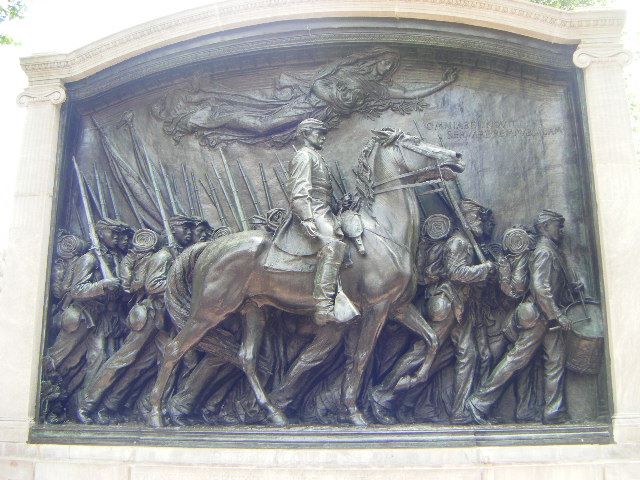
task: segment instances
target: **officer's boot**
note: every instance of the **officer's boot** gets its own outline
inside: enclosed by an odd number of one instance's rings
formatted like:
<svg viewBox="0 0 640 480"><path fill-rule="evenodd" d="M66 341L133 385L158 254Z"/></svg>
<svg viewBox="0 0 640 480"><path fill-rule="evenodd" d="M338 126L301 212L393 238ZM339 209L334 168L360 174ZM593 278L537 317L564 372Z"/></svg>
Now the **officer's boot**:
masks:
<svg viewBox="0 0 640 480"><path fill-rule="evenodd" d="M335 298L337 291L339 270L345 254L346 244L338 240L336 240L322 247L318 255L318 262L314 282L313 298L316 300L316 310L314 318L316 324L320 325L324 325L329 322L338 322L334 314Z"/></svg>

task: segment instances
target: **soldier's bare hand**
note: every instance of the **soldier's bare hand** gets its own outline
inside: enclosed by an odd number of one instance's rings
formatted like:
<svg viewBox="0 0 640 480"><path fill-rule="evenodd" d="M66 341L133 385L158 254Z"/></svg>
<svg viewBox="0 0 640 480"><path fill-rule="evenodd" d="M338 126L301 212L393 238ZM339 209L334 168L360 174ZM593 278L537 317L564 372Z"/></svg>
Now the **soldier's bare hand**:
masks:
<svg viewBox="0 0 640 480"><path fill-rule="evenodd" d="M302 220L301 223L305 229L305 230L307 234L308 235L313 238L317 238L319 236L319 232L317 228L313 219L308 219L306 220Z"/></svg>
<svg viewBox="0 0 640 480"><path fill-rule="evenodd" d="M121 284L120 280L117 278L112 278L110 279L106 279L102 280L102 285L105 291L109 292L113 292L119 289Z"/></svg>
<svg viewBox="0 0 640 480"><path fill-rule="evenodd" d="M564 315L560 315L557 319L558 322L560 326L563 331L568 331L571 329L572 325L570 320Z"/></svg>

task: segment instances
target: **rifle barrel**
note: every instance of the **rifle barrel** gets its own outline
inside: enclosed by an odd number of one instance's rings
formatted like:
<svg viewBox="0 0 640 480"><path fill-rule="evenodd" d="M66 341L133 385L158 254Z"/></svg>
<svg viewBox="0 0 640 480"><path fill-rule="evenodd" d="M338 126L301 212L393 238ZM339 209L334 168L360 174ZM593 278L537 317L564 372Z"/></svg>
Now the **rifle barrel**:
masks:
<svg viewBox="0 0 640 480"><path fill-rule="evenodd" d="M204 219L204 215L201 202L199 196L199 190L197 186L195 175L192 170L191 175L191 180L192 180L191 184L193 189L195 202L200 218Z"/></svg>
<svg viewBox="0 0 640 480"><path fill-rule="evenodd" d="M262 215L256 193L250 180L247 176L242 166L239 161L236 161L237 164L242 177L245 184L249 193L251 200L258 215Z"/></svg>
<svg viewBox="0 0 640 480"><path fill-rule="evenodd" d="M114 215L116 219L120 219L120 214L116 203L115 200L112 188L110 181L106 172L103 172L109 196L114 213Z"/></svg>
<svg viewBox="0 0 640 480"><path fill-rule="evenodd" d="M181 166L184 183L187 200L189 208L190 215L195 215L195 210L193 201L189 185L188 177L185 164L183 163Z"/></svg>
<svg viewBox="0 0 640 480"><path fill-rule="evenodd" d="M91 247L97 259L103 278L108 279L114 278L114 276L106 262L102 254L98 237L96 231L93 217L87 194L86 185L86 181L84 178L74 157L72 157L73 166L75 170L81 197L89 230L89 235L91 243Z"/></svg>
<svg viewBox="0 0 640 480"><path fill-rule="evenodd" d="M264 169L262 163L259 163L260 174L264 192L266 197L268 210L271 210L273 207L273 205L269 188Z"/></svg>
<svg viewBox="0 0 640 480"><path fill-rule="evenodd" d="M205 178L208 184L211 191L210 198L214 205L218 214L219 219L224 226L229 226L229 224L222 208L214 186L212 181L208 174L207 174L205 170ZM208 193L205 187L205 193L206 191L208 195ZM203 189L205 186L203 184Z"/></svg>
<svg viewBox="0 0 640 480"><path fill-rule="evenodd" d="M247 221L239 198L239 194L225 156L221 148L219 150L221 155L223 166L232 191L234 202L237 209L238 215L241 225L242 230L249 230L249 225Z"/></svg>
<svg viewBox="0 0 640 480"><path fill-rule="evenodd" d="M239 230L243 230L242 225L238 217L238 212L235 210L228 193L220 175L212 160L211 165L214 173L220 185L222 190L223 196L229 207L235 222L239 229Z"/></svg>

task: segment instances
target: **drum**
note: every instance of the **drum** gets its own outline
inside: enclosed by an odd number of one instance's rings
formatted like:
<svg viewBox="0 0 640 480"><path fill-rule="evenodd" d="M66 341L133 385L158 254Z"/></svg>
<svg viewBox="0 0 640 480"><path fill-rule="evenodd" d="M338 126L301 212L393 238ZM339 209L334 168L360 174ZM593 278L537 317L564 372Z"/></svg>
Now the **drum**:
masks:
<svg viewBox="0 0 640 480"><path fill-rule="evenodd" d="M604 326L601 309L598 303L592 300L585 300L584 305L580 302L569 305L565 310L565 314L572 323L572 329L567 333L566 342L566 368L577 373L594 375L599 373L604 352Z"/></svg>

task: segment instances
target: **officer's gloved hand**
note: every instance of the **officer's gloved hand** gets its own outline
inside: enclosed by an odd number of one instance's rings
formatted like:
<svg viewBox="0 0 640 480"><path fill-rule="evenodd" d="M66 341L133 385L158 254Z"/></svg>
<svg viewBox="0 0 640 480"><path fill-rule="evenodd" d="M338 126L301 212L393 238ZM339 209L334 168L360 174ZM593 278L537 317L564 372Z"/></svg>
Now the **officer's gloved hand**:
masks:
<svg viewBox="0 0 640 480"><path fill-rule="evenodd" d="M304 227L307 234L308 235L313 238L317 238L319 236L319 232L317 228L313 219L307 219L301 221L302 226Z"/></svg>

